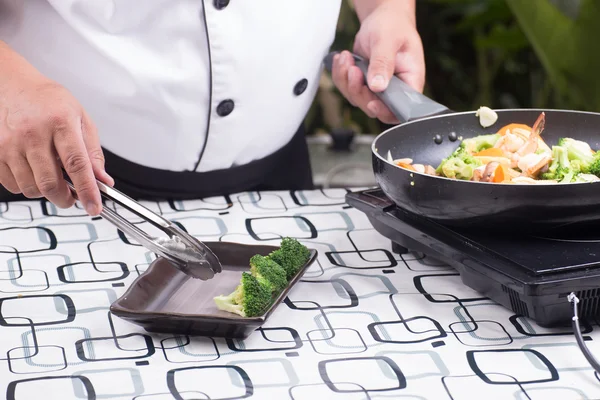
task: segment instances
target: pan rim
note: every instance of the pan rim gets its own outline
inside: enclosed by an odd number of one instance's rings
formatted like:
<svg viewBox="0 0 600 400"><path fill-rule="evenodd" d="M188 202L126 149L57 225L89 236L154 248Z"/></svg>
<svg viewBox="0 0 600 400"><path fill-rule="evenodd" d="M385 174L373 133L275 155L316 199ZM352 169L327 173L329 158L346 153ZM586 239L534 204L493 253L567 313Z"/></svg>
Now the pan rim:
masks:
<svg viewBox="0 0 600 400"><path fill-rule="evenodd" d="M389 128L378 134L373 140L371 144L371 152L380 160L390 165L413 175L419 175L427 178L445 180L455 182L458 184L471 184L501 186L514 186L535 188L560 185L583 185L600 184L600 181L590 182L549 183L547 184L527 184L499 183L462 180L430 175L416 171L411 171L398 166L389 162L386 158L379 154L377 147L377 143L379 139L388 133L402 127L416 123L434 119L473 114L478 111L474 111L468 111L456 112L434 115L402 123ZM552 112L591 115L600 116L600 112L561 109L541 108L510 108L506 109L491 109L497 113L508 112L526 112L530 111L545 112Z"/></svg>

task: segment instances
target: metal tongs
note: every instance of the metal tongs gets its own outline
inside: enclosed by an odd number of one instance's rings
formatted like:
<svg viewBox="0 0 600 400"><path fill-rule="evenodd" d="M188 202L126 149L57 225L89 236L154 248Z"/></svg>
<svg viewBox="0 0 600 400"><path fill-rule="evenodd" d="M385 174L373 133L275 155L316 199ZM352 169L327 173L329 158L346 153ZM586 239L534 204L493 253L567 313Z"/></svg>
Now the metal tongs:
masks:
<svg viewBox="0 0 600 400"><path fill-rule="evenodd" d="M147 249L156 253L169 261L178 269L187 275L197 279L206 280L210 279L222 271L222 266L219 260L209 247L186 232L170 221L158 215L131 198L117 190L97 180L98 185L102 197L119 204L167 234L170 239L154 238L124 218L115 211L105 206L100 215L118 228L132 237ZM75 188L68 176L64 173L65 178L74 196L78 198Z"/></svg>

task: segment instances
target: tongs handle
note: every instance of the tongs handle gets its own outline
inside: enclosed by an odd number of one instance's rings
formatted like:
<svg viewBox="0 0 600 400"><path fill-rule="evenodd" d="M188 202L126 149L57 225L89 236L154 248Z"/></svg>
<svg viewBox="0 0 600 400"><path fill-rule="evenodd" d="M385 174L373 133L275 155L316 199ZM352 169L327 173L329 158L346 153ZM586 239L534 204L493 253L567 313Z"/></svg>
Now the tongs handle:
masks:
<svg viewBox="0 0 600 400"><path fill-rule="evenodd" d="M170 229L173 225L171 222L158 215L134 200L128 196L97 180L98 187L102 196L117 203L118 203L140 217L152 223L159 228L166 229Z"/></svg>
<svg viewBox="0 0 600 400"><path fill-rule="evenodd" d="M149 222L172 237L175 226L169 221L145 207L130 197L96 179L97 185L103 198L107 199L119 204L143 219ZM101 213L103 217L107 214L113 214L106 217L111 221L117 217L120 225L126 224L125 231L129 231L132 227L141 232L141 230L123 219L117 213L104 207ZM74 196L77 198L77 193L71 179L63 169L63 175Z"/></svg>
<svg viewBox="0 0 600 400"><path fill-rule="evenodd" d="M102 197L116 202L142 218L152 223L160 228L169 229L170 222L159 216L126 195L113 189L100 181L96 180L99 189ZM125 219L115 211L107 207L102 207L101 216L113 224L123 232L129 234L146 247L151 250L163 255L165 251L156 243L152 239L147 233ZM78 199L76 190L73 184L69 178L65 175L65 179L72 192L74 197ZM167 254L166 256L171 257Z"/></svg>
<svg viewBox="0 0 600 400"><path fill-rule="evenodd" d="M163 231L171 238L175 236L187 246L202 256L203 260L188 261L175 254L139 228L125 219L115 211L107 207L103 207L100 215L125 233L129 234L146 248L162 256L175 265L183 272L196 278L205 279L211 278L215 272L221 272L222 268L218 259L208 247L170 221L153 212L128 196L105 184L100 181L96 180L99 189L102 197L117 203ZM63 175L75 198L78 198L75 187L64 170Z"/></svg>
<svg viewBox="0 0 600 400"><path fill-rule="evenodd" d="M128 222L113 210L107 207L103 207L100 215L118 228L123 232L131 236L145 247L150 250L168 259L172 262L180 263L180 261L176 260L160 245L155 242L147 233L140 229L135 225ZM68 186L72 186L70 182Z"/></svg>

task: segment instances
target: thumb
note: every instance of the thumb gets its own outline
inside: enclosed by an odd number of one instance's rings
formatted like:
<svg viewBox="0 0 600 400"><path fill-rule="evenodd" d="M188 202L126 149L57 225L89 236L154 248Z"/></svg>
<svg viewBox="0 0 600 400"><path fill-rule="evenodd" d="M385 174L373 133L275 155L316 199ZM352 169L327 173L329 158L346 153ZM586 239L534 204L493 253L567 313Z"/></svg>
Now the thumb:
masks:
<svg viewBox="0 0 600 400"><path fill-rule="evenodd" d="M368 71L367 77L367 81L370 89L375 92L380 92L386 89L391 78L395 71L395 60L398 48L392 40L386 39L375 40L372 44L371 48Z"/></svg>

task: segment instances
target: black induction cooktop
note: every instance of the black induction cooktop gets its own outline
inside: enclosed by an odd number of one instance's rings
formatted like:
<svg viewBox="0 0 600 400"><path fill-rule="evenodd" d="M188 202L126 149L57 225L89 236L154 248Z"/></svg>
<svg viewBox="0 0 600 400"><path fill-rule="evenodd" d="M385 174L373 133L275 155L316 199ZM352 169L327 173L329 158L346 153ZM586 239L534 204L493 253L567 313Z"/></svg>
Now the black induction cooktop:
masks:
<svg viewBox="0 0 600 400"><path fill-rule="evenodd" d="M362 191L348 193L346 197L348 204L365 213L376 230L391 241L394 252L402 254L410 251L421 253L449 264L457 270L464 284L520 315L534 320L538 325L548 327L563 326L572 322L572 306L567 300L568 293L574 292L580 300L580 318L596 319L600 314L600 226L579 226L575 228L565 228L535 236L520 235L518 225L512 234L498 234L457 230L407 212L388 199L381 189L370 189Z"/></svg>

